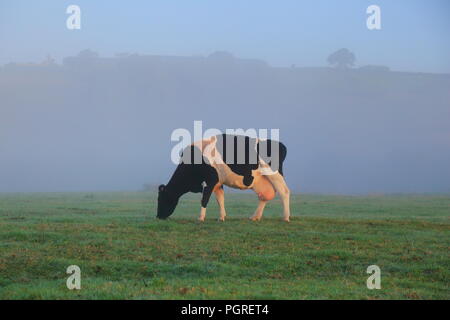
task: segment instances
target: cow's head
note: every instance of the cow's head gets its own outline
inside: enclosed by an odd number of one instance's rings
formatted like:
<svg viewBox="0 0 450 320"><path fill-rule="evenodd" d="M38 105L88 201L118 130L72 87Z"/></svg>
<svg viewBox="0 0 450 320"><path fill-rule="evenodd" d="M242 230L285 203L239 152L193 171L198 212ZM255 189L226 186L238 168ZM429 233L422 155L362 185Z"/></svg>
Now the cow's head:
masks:
<svg viewBox="0 0 450 320"><path fill-rule="evenodd" d="M178 203L178 198L171 194L167 189L165 185L160 185L158 189L158 201L157 214L157 218L161 219L165 219L169 217L174 211Z"/></svg>

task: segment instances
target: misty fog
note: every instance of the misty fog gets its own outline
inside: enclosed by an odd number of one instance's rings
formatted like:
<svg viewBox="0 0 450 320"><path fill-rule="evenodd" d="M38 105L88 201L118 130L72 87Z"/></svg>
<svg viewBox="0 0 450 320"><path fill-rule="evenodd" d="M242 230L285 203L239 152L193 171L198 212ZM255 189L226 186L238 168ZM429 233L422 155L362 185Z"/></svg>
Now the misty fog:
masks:
<svg viewBox="0 0 450 320"><path fill-rule="evenodd" d="M170 140L172 130L179 128L193 129L193 120L202 120L204 128L280 129L280 140L286 144L288 152L284 170L288 184L295 192L347 193L396 192L450 192L450 75L396 72L381 66L354 68L319 67L315 68L279 68L257 59L241 59L225 52L218 52L205 57L188 57L123 54L112 57L102 57L90 50L85 50L57 64L50 59L36 64L8 64L0 67L0 192L45 191L140 190L144 184L166 183L175 167L170 158L171 149L177 143Z"/></svg>

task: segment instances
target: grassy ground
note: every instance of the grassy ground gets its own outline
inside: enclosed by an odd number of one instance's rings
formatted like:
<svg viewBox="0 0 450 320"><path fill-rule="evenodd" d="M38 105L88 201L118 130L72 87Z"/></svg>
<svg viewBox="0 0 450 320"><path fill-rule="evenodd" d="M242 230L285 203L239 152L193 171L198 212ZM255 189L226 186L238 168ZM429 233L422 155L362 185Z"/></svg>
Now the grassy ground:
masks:
<svg viewBox="0 0 450 320"><path fill-rule="evenodd" d="M368 196L364 197L311 195L293 196L292 201L293 220L290 224L281 222L281 206L278 200L269 204L261 222L247 221L257 204L255 196L246 194L226 194L228 220L224 223L217 222L218 210L215 200L211 202L205 224L196 222L199 209L199 195L192 195L184 197L170 221L155 220L155 194L137 193L63 193L39 194L0 194L0 299L9 299L235 299L450 299L450 254L450 196ZM81 268L81 290L67 290L65 268L74 264ZM381 268L381 290L368 290L366 286L366 268L374 264Z"/></svg>

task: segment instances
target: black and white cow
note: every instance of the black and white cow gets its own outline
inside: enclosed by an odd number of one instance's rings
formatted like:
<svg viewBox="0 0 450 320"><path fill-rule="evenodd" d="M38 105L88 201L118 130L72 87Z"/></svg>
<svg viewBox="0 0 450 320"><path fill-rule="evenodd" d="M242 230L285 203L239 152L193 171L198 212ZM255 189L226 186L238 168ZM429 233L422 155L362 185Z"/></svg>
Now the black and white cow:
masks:
<svg viewBox="0 0 450 320"><path fill-rule="evenodd" d="M199 220L204 221L206 213L206 208L213 191L220 208L220 220L224 221L226 214L224 203L224 196L223 185L238 189L252 189L258 195L259 203L255 212L250 219L254 221L260 220L267 201L272 200L277 192L280 196L283 207L283 220L289 222L290 214L289 202L290 192L283 176L283 165L287 152L285 145L280 142L272 140L263 140L242 136L222 134L194 143L183 149L180 162L167 185L159 185L157 218L165 219L171 215L175 209L181 196L187 192L202 193L201 208Z"/></svg>

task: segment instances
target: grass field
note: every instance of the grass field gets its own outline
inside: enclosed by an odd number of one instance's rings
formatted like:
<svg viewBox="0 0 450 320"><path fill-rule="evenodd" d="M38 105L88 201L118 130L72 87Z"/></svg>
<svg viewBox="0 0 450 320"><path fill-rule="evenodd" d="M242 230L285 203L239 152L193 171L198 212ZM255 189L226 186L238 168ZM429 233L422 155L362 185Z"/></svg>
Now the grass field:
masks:
<svg viewBox="0 0 450 320"><path fill-rule="evenodd" d="M196 222L199 211L199 195L184 196L173 216L167 222L155 219L156 212L155 193L130 193L84 193L0 194L0 299L450 299L450 195L348 196L303 195L292 197L292 220L289 224L281 221L281 203L277 200L269 204L262 221L252 222L247 220L257 206L256 196L248 194L226 194L227 222L217 222L218 208L213 198L208 209L206 223ZM66 267L76 264L81 268L81 290L68 290L66 286ZM381 290L370 290L366 288L367 267L374 264L381 268Z"/></svg>

